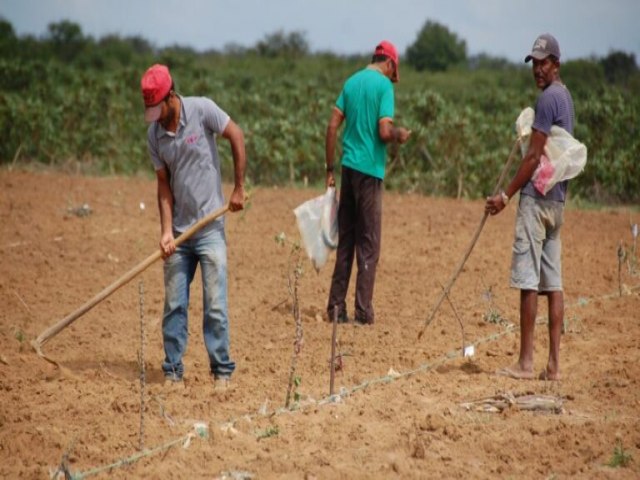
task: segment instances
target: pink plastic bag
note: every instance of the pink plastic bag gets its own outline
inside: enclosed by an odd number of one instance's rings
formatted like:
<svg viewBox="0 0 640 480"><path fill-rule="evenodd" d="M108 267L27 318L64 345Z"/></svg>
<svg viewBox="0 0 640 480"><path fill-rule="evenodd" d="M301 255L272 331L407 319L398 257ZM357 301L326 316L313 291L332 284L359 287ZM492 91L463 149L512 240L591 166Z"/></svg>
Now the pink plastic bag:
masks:
<svg viewBox="0 0 640 480"><path fill-rule="evenodd" d="M547 186L552 182L555 172L555 168L546 155L542 154L541 156L539 165L536 170L535 174L532 178L533 184L536 189L541 193L545 194L548 190Z"/></svg>

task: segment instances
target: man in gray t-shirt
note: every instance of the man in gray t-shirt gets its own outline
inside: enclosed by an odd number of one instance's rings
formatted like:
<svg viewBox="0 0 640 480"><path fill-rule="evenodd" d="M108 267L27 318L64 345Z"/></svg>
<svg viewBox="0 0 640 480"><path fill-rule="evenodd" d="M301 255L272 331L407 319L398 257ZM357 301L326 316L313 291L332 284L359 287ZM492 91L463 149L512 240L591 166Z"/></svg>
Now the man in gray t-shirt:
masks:
<svg viewBox="0 0 640 480"><path fill-rule="evenodd" d="M574 122L574 110L571 95L560 79L560 51L557 40L551 34L542 34L535 41L530 55L525 58L525 62L533 61L532 68L536 85L541 91L535 106L535 115L529 147L517 172L505 190L487 199L485 211L494 216L504 209L510 198L520 191L520 199L516 220L512 259L511 286L520 289L520 329L521 335L519 360L513 365L496 372L513 378L526 379L534 378L533 361L533 344L538 295L547 295L549 307L549 356L546 366L539 375L541 379L560 380L559 349L564 310L561 269L561 252L560 229L563 223L564 204L568 182L561 182L543 195L534 188L531 178L539 163L552 126L557 125L572 133Z"/></svg>
<svg viewBox="0 0 640 480"><path fill-rule="evenodd" d="M164 260L165 301L163 319L163 334L165 357L162 367L168 384L182 381L184 370L182 358L186 349L188 334L189 289L198 264L200 264L203 286L203 335L210 362L210 369L217 389L226 388L236 365L229 357L229 335L227 303L227 266L224 220L220 218L203 228L179 246L175 246L175 238L204 217L224 205L221 181L221 166L215 138L222 136L230 141L234 165L234 189L229 200L229 211L235 211L243 209L245 195L243 183L246 163L243 132L229 116L210 99L202 97L184 97L177 94L167 66L156 64L149 68L142 77L141 84L145 107L145 120L150 123L148 131L148 150L156 172L161 227L160 246Z"/></svg>

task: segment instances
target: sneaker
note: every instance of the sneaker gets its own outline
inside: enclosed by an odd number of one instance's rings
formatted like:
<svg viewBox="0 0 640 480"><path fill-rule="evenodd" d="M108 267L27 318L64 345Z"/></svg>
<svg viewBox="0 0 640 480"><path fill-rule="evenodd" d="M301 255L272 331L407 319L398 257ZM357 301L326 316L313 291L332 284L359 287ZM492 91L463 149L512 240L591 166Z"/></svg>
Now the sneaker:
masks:
<svg viewBox="0 0 640 480"><path fill-rule="evenodd" d="M172 374L168 374L170 375L165 375L164 386L164 387L168 388L172 388L176 386L183 385L183 381L181 377L177 377L179 376Z"/></svg>
<svg viewBox="0 0 640 480"><path fill-rule="evenodd" d="M230 377L228 376L221 375L219 376L213 376L214 391L218 392L222 392L227 391L230 389Z"/></svg>

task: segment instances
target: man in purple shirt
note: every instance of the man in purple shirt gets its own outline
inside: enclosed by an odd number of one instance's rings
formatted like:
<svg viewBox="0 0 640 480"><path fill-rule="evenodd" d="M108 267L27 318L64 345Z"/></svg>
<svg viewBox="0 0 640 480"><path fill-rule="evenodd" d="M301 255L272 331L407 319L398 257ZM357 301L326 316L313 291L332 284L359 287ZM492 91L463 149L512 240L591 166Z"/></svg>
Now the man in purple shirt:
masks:
<svg viewBox="0 0 640 480"><path fill-rule="evenodd" d="M561 267L561 251L560 230L563 223L564 205L568 181L557 183L545 196L536 190L531 180L543 154L546 141L552 126L557 125L573 134L574 114L573 103L570 93L560 79L560 50L557 40L546 32L537 38L530 54L525 58L525 62L533 61L532 70L536 85L541 91L535 106L535 116L528 150L524 157L516 174L506 188L498 194L487 199L485 208L487 213L495 215L503 210L511 197L520 191L520 198L516 220L511 273L511 286L520 289L520 350L519 359L514 365L498 370L498 374L520 379L534 379L533 358L534 329L537 312L538 295L547 295L549 308L549 355L547 365L538 377L542 380L560 380L559 351L564 312Z"/></svg>

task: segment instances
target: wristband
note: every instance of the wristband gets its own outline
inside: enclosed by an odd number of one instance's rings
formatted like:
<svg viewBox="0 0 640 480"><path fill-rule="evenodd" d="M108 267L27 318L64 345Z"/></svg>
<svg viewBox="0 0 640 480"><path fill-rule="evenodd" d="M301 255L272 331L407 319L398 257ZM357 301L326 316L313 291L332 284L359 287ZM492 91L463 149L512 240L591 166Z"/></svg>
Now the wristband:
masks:
<svg viewBox="0 0 640 480"><path fill-rule="evenodd" d="M510 199L508 195L502 190L500 191L500 195L502 199L504 205L507 206L509 202Z"/></svg>
<svg viewBox="0 0 640 480"><path fill-rule="evenodd" d="M325 164L326 168L326 172L332 172L334 171L334 167L332 166L328 166L330 165Z"/></svg>

